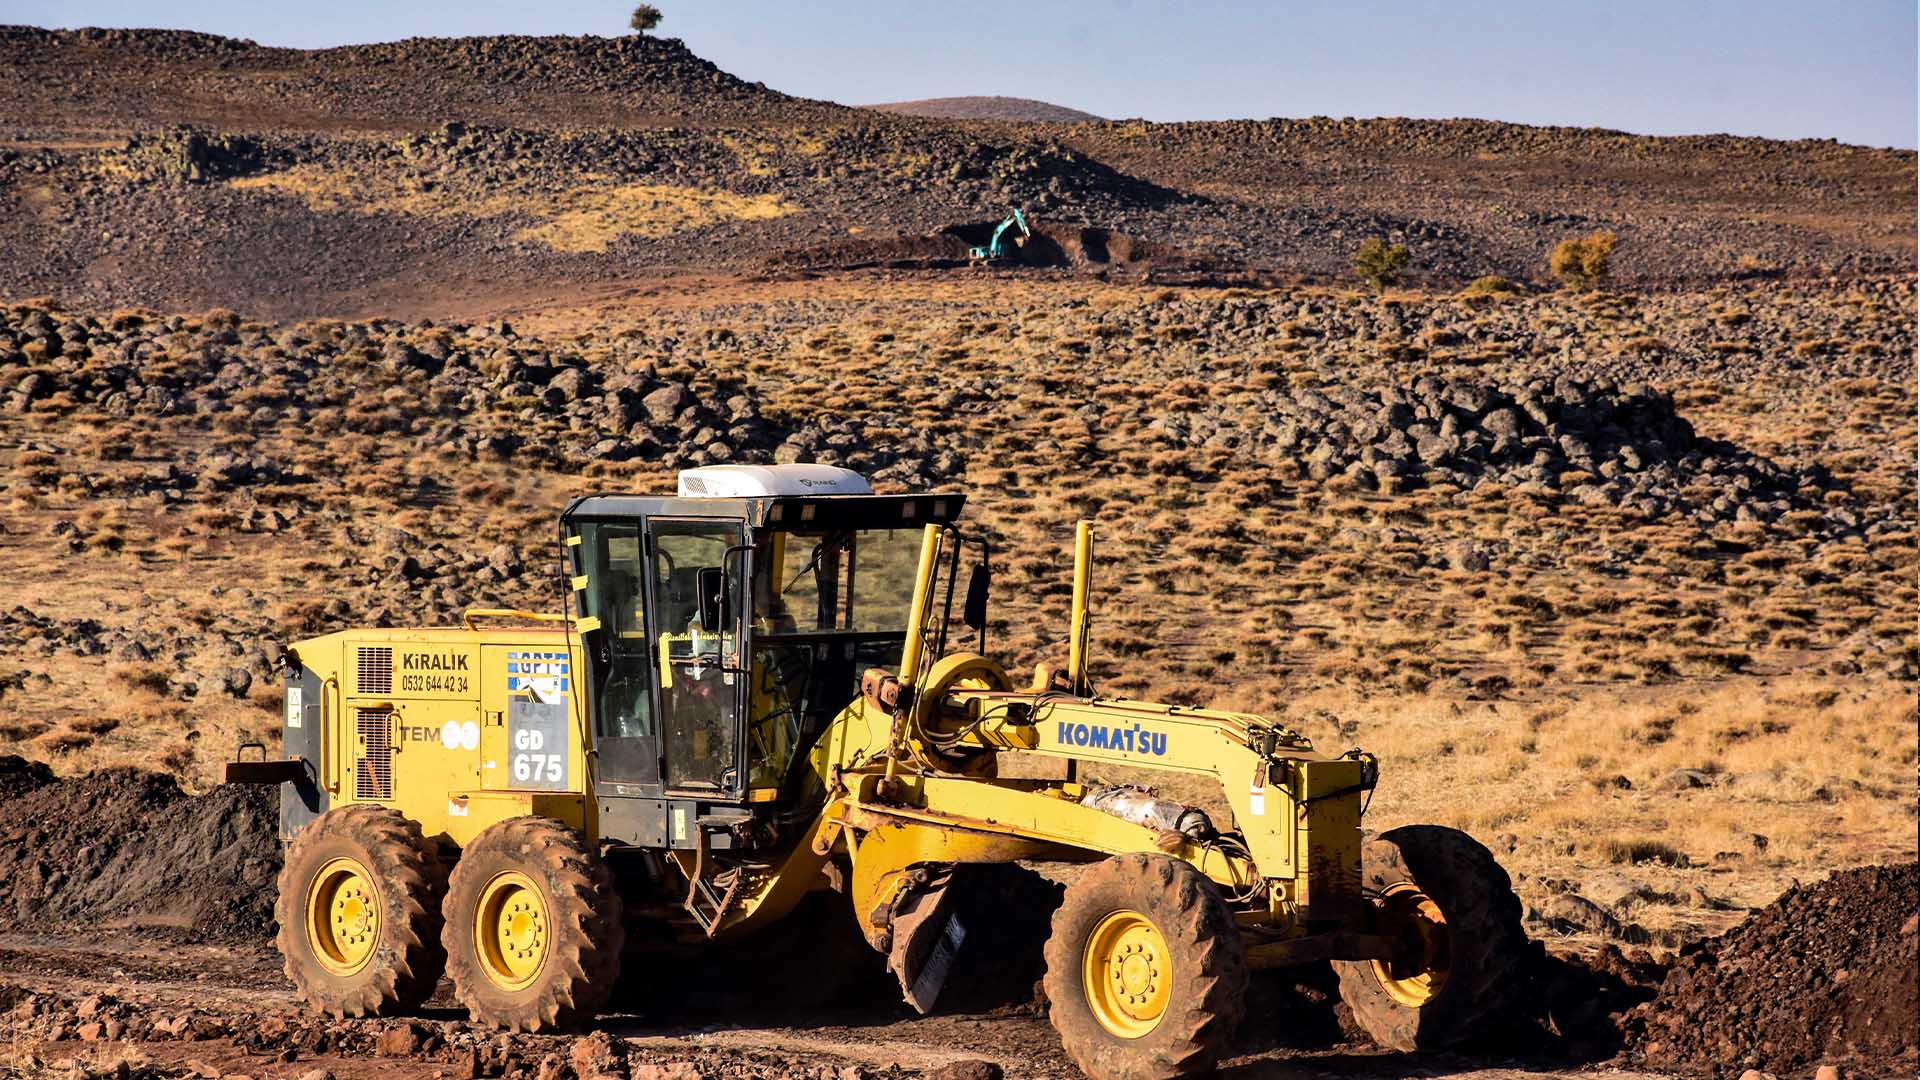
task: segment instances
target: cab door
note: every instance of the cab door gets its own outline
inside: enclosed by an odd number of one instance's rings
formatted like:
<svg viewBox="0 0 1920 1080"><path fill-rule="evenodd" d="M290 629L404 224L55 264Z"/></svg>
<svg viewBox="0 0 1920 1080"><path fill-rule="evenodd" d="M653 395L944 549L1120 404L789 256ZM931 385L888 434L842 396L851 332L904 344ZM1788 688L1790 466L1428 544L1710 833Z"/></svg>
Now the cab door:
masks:
<svg viewBox="0 0 1920 1080"><path fill-rule="evenodd" d="M654 657L664 785L668 791L717 798L739 798L743 788L742 749L738 735L749 681L742 669L745 626L741 591L750 571L744 549L744 523L740 520L651 518L646 522L649 602L646 624Z"/></svg>
<svg viewBox="0 0 1920 1080"><path fill-rule="evenodd" d="M578 533L574 566L585 613L598 625L582 634L593 714L596 791L605 796L659 796L662 779L662 743L657 718L654 652L646 624L647 588L650 575L643 521L636 519L582 522Z"/></svg>

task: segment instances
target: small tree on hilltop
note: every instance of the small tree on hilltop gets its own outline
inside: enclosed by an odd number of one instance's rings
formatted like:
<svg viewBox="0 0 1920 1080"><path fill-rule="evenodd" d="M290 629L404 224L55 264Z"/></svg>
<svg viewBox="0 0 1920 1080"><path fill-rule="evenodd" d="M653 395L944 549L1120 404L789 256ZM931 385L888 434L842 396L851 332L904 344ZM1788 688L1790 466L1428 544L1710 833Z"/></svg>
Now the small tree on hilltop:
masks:
<svg viewBox="0 0 1920 1080"><path fill-rule="evenodd" d="M1410 257L1408 247L1400 244L1388 244L1380 238L1370 238L1359 245L1352 257L1352 265L1357 274L1378 289L1401 283Z"/></svg>
<svg viewBox="0 0 1920 1080"><path fill-rule="evenodd" d="M1610 274L1610 258L1617 243L1617 235L1611 230L1599 230L1585 237L1562 241L1550 252L1549 271L1575 289L1588 289L1605 282Z"/></svg>
<svg viewBox="0 0 1920 1080"><path fill-rule="evenodd" d="M663 17L663 13L656 7L650 4L641 4L634 9L630 18L630 27L633 31L643 34L650 32L658 25Z"/></svg>

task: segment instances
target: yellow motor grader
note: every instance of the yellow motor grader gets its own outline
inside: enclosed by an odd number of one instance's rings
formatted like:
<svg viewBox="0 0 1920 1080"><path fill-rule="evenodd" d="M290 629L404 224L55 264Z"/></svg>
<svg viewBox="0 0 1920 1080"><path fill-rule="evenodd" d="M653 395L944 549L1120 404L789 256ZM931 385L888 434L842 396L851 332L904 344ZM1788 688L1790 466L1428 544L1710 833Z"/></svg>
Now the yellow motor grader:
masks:
<svg viewBox="0 0 1920 1080"><path fill-rule="evenodd" d="M1453 1044L1510 1005L1524 939L1508 878L1485 848L1457 830L1414 825L1363 842L1362 817L1378 773L1370 754L1320 754L1300 733L1260 716L1098 696L1088 679L1092 527L1077 530L1065 668L1041 667L1024 687L984 653L991 558L985 540L957 524L961 494L876 495L858 474L821 465L706 467L681 473L677 496L595 495L575 499L560 516L558 539L570 613L469 610L460 628L344 630L293 645L285 687L284 760L232 764L231 779L283 784L278 944L296 991L313 1008L339 1017L399 1013L421 1005L444 972L475 1022L528 1032L584 1024L605 1006L619 972L627 912L656 911L687 942L770 932L811 892L836 892L915 1008L929 1011L967 942L951 893L977 864L1059 864L1067 885L1044 950L1047 1007L1069 1055L1093 1078L1182 1077L1213 1068L1240 1022L1284 1025L1284 1016L1242 1017L1249 969L1332 961L1356 1020L1389 1048ZM1219 785L1214 814L1096 774L1117 767Z"/></svg>

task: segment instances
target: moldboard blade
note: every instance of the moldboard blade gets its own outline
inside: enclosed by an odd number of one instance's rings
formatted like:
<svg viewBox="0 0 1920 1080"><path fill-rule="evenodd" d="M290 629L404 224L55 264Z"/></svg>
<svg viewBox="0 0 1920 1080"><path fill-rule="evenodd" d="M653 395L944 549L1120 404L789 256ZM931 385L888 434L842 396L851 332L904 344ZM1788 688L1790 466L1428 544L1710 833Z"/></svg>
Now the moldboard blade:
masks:
<svg viewBox="0 0 1920 1080"><path fill-rule="evenodd" d="M923 1015L931 1010L951 972L956 954L965 936L965 929L949 910L951 870L942 870L927 885L913 892L897 906L891 923L893 942L888 964L900 983L905 1000Z"/></svg>

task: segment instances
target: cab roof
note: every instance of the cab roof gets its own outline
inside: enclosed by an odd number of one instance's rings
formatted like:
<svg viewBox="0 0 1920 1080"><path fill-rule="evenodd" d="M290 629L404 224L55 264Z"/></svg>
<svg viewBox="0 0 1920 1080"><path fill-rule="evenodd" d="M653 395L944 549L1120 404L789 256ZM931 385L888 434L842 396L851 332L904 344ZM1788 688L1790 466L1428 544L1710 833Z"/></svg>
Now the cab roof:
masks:
<svg viewBox="0 0 1920 1080"><path fill-rule="evenodd" d="M875 496L867 479L854 470L818 463L784 463L768 465L711 465L681 470L676 495L596 494L574 499L562 514L562 520L616 519L654 516L744 520L750 528L776 527L836 529L921 527L930 522L949 524L959 515L965 497L956 493Z"/></svg>
<svg viewBox="0 0 1920 1080"><path fill-rule="evenodd" d="M750 528L841 529L866 528L916 528L931 523L949 524L959 517L966 495L957 492L897 495L786 495L735 497L696 497L607 493L597 493L575 498L562 514L561 521L626 519L651 516L743 520Z"/></svg>

